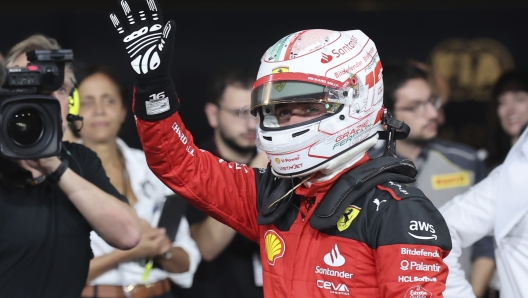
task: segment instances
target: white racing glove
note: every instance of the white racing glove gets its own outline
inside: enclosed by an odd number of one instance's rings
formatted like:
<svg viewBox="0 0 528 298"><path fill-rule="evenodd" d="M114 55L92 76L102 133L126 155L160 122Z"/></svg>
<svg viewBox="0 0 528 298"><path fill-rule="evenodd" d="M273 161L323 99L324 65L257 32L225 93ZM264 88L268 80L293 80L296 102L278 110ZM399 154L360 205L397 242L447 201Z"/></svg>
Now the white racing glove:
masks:
<svg viewBox="0 0 528 298"><path fill-rule="evenodd" d="M129 58L136 77L136 87L133 108L135 114L140 118L146 120L158 120L168 117L178 110L179 103L169 72L173 50L175 22L171 20L163 26L162 10L156 0L119 0L119 6L123 9L121 14L110 13L110 18Z"/></svg>

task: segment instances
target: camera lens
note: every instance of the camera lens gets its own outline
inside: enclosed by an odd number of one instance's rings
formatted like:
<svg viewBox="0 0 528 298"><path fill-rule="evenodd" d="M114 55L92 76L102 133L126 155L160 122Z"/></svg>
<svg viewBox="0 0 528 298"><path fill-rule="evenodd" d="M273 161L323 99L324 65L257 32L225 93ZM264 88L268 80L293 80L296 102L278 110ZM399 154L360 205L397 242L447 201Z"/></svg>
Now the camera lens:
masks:
<svg viewBox="0 0 528 298"><path fill-rule="evenodd" d="M23 108L14 113L13 113L8 122L8 133L11 139L18 144L22 146L29 146L35 143L40 139L42 134L43 122L40 113L36 109L32 108Z"/></svg>

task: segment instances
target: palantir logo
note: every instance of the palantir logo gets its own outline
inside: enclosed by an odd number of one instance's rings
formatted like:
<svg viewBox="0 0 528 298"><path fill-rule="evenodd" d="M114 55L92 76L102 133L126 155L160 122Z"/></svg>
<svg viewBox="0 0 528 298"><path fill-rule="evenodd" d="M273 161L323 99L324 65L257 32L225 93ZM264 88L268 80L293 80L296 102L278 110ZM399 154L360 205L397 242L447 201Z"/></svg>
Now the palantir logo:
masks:
<svg viewBox="0 0 528 298"><path fill-rule="evenodd" d="M324 261L328 266L337 267L341 266L345 263L345 259L340 253L337 245L336 243L333 249L332 249L330 253L326 254L324 257Z"/></svg>
<svg viewBox="0 0 528 298"><path fill-rule="evenodd" d="M321 63L325 64L330 62L330 60L331 62L333 58L332 56L321 52L322 56L321 61Z"/></svg>
<svg viewBox="0 0 528 298"><path fill-rule="evenodd" d="M409 269L409 261L405 260L402 260L400 264L401 267L399 268L404 271L405 271Z"/></svg>

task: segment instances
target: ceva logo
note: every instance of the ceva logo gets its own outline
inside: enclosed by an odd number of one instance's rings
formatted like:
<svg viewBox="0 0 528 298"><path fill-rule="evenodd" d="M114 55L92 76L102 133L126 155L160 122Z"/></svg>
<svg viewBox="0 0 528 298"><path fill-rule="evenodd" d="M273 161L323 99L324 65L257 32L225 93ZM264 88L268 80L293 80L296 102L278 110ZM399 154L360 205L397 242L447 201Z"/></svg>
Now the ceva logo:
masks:
<svg viewBox="0 0 528 298"><path fill-rule="evenodd" d="M340 253L337 245L336 243L333 249L332 249L330 253L329 253L324 256L324 262L329 266L333 267L337 267L341 266L345 263L345 259Z"/></svg>
<svg viewBox="0 0 528 298"><path fill-rule="evenodd" d="M333 58L332 56L321 52L322 56L321 61L321 63L325 64L330 62L330 60L331 62Z"/></svg>
<svg viewBox="0 0 528 298"><path fill-rule="evenodd" d="M284 255L285 249L285 242L276 232L272 230L268 230L264 235L265 243L265 249L267 257L268 263L272 266L274 266L276 259L280 258Z"/></svg>

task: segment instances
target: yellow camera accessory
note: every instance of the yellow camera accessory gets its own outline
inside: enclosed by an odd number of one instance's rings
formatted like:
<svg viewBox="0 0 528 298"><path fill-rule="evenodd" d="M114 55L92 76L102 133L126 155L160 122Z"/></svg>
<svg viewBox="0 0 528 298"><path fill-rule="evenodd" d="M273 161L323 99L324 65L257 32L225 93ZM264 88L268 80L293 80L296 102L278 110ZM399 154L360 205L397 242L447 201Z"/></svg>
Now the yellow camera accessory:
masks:
<svg viewBox="0 0 528 298"><path fill-rule="evenodd" d="M70 95L69 98L69 112L67 113L77 116L79 115L80 101L79 93L77 88L74 88L74 89Z"/></svg>

